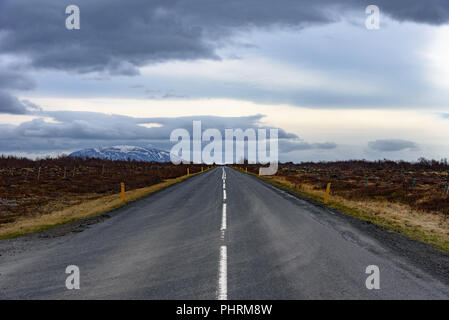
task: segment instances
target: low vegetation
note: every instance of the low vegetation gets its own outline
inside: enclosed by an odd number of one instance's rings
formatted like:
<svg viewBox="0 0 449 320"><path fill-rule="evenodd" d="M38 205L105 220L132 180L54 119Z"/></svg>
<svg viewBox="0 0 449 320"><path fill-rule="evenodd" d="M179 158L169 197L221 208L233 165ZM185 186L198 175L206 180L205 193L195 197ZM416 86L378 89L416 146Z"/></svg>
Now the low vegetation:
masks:
<svg viewBox="0 0 449 320"><path fill-rule="evenodd" d="M176 166L170 163L159 163L124 161L114 161L95 159L87 159L63 157L35 160L13 157L0 157L0 234L19 220L40 221L47 219L47 215L57 212L63 212L68 208L72 208L102 198L120 193L120 183L124 182L127 191L135 190L157 185L184 176L189 168L191 174L201 172L202 165L180 165Z"/></svg>
<svg viewBox="0 0 449 320"><path fill-rule="evenodd" d="M79 204L62 209L53 211L43 214L31 216L20 216L15 218L13 222L0 225L0 239L11 238L38 231L77 220L94 216L110 211L124 205L119 195L113 194L99 197L95 199L91 200L86 199ZM166 180L148 187L135 189L126 192L126 203L128 203L182 181L189 177L185 175L180 177Z"/></svg>
<svg viewBox="0 0 449 320"><path fill-rule="evenodd" d="M338 209L343 212L388 228L417 240L429 243L445 251L449 251L449 213L448 178L449 166L445 159L440 161L421 159L417 163L386 161L345 161L337 162L303 163L297 164L289 163L281 164L276 175L271 177L263 177L263 179L318 201L323 201L327 183L331 183L330 201L329 206ZM251 173L258 174L258 166L252 165L240 165L240 169L247 169Z"/></svg>

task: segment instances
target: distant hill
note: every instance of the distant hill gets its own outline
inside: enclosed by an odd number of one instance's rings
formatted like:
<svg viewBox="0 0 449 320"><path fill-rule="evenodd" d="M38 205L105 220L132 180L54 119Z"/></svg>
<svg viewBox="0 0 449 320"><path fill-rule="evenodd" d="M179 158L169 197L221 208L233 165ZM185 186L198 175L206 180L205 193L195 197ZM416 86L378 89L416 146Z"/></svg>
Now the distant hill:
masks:
<svg viewBox="0 0 449 320"><path fill-rule="evenodd" d="M170 152L154 148L122 145L117 146L96 148L91 148L85 149L71 153L68 157L92 158L123 161L133 160L137 161L156 162L170 162Z"/></svg>

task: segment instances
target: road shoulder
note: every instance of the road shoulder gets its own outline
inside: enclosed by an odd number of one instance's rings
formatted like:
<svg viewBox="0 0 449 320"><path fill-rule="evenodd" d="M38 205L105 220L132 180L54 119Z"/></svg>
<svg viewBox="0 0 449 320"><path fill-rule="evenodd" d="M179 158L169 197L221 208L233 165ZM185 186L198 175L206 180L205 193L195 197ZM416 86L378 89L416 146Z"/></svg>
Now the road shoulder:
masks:
<svg viewBox="0 0 449 320"><path fill-rule="evenodd" d="M430 274L449 286L449 254L440 250L429 244L415 240L384 227L348 214L334 208L329 207L318 201L297 193L279 183L274 184L273 182L267 179L262 179L256 175L252 174L248 174L249 177L263 184L267 187L281 194L287 199L291 201L295 201L294 199L305 201L318 210L311 211L320 219L327 219L336 220L340 224L347 224L369 237L374 239L388 251L391 257L399 256L416 267Z"/></svg>

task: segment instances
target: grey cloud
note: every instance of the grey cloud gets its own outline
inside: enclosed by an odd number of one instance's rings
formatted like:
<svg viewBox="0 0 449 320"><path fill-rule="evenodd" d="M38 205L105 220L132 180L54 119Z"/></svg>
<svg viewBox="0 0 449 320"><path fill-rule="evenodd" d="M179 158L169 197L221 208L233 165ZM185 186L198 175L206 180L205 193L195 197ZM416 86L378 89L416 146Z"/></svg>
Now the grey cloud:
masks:
<svg viewBox="0 0 449 320"><path fill-rule="evenodd" d="M366 7L373 4L379 6L381 12L401 21L412 21L431 24L443 24L449 22L449 4L447 0L412 1L408 0L379 0L375 1L345 0L323 0L318 2L311 0L285 0L281 1L257 0L237 0L219 1L201 0L195 2L193 9L189 1L182 2L182 8L198 19L205 19L209 24L230 25L265 25L274 24L297 25L304 23L323 23L332 21L343 15L346 10L359 11L363 13Z"/></svg>
<svg viewBox="0 0 449 320"><path fill-rule="evenodd" d="M337 146L336 144L332 142L318 143L308 143L301 140L296 139L292 139L292 140L281 141L279 146L281 152L286 153L295 151L306 150L331 150L336 148Z"/></svg>
<svg viewBox="0 0 449 320"><path fill-rule="evenodd" d="M409 1L405 0L395 1L383 0L375 2L379 7L396 20L403 21L411 20L416 22L437 25L444 24L449 21L449 2L445 0L417 1Z"/></svg>
<svg viewBox="0 0 449 320"><path fill-rule="evenodd" d="M106 71L113 75L138 75L138 67L149 63L173 59L218 59L214 49L226 43L228 38L236 30L248 27L264 27L273 25L296 26L304 27L313 24L321 24L335 21L347 11L359 11L364 15L364 8L370 3L366 1L346 0L334 1L286 0L279 2L268 0L230 0L226 1L210 0L185 1L177 0L137 0L131 1L109 0L41 0L38 5L27 0L3 0L0 4L0 29L2 36L0 43L0 53L19 54L27 56L35 67L56 69L82 73L100 71ZM441 24L449 21L448 2L443 0L417 1L400 1L380 0L376 2L385 13L399 20L411 20L424 23ZM71 4L77 4L81 10L81 29L73 31L65 30L65 7Z"/></svg>
<svg viewBox="0 0 449 320"><path fill-rule="evenodd" d="M88 147L107 146L119 144L146 145L151 144L164 149L169 149L171 145L169 138L172 131L178 128L184 128L192 135L192 125L194 120L201 121L202 131L214 127L224 134L225 129L229 128L236 129L260 128L271 129L271 127L262 126L259 121L265 116L259 115L240 117L225 117L203 116L171 118L135 118L118 115L110 115L92 112L82 112L60 111L44 112L35 112L43 118L36 119L16 125L0 125L0 152L25 152L71 150ZM306 144L296 135L279 128L278 136L281 152L287 144L289 150L300 148ZM309 144L309 148L326 148L329 146L322 144ZM161 126L148 128L141 125L158 122ZM50 122L45 121L43 117L49 117L55 120Z"/></svg>
<svg viewBox="0 0 449 320"><path fill-rule="evenodd" d="M14 65L7 65L0 62L0 88L5 89L28 90L35 88L36 84L33 80L26 75L26 71L20 68L15 70L13 68L18 67Z"/></svg>
<svg viewBox="0 0 449 320"><path fill-rule="evenodd" d="M140 72L136 66L131 63L127 61L111 61L108 66L109 71L111 75L119 75L132 76L136 76L140 74Z"/></svg>
<svg viewBox="0 0 449 320"><path fill-rule="evenodd" d="M12 90L31 90L36 86L35 82L26 74L26 67L24 64L17 62L7 62L0 57L0 113L17 114L25 114L30 112L30 110L38 110L39 107L26 100L24 101L19 101L19 99L9 92Z"/></svg>
<svg viewBox="0 0 449 320"><path fill-rule="evenodd" d="M24 99L25 100L21 100L21 103L29 110L26 110L30 113L34 113L43 111L41 110L43 109L39 106L35 104L28 100Z"/></svg>
<svg viewBox="0 0 449 320"><path fill-rule="evenodd" d="M388 139L386 140L378 140L369 142L368 145L370 148L376 151L387 152L392 152L399 151L407 149L414 149L419 148L417 144L411 141L398 139Z"/></svg>
<svg viewBox="0 0 449 320"><path fill-rule="evenodd" d="M27 106L15 97L6 92L0 91L0 113L15 114L24 114L28 113Z"/></svg>
<svg viewBox="0 0 449 320"><path fill-rule="evenodd" d="M113 75L138 75L137 67L147 63L171 59L216 58L211 47L205 44L201 27L187 25L183 18L184 14L174 12L173 7L178 2L169 0L151 1L138 0L129 2L105 0L89 1L85 0L71 1L42 0L38 5L25 0L7 0L0 3L0 31L4 32L0 46L0 52L12 54L17 53L31 57L34 67L57 69L82 73L98 71L107 71ZM65 29L65 7L71 4L79 5L81 13L81 29L69 31Z"/></svg>
<svg viewBox="0 0 449 320"><path fill-rule="evenodd" d="M326 142L322 143L313 143L312 145L315 149L319 149L328 150L334 149L338 146L335 143L331 142Z"/></svg>

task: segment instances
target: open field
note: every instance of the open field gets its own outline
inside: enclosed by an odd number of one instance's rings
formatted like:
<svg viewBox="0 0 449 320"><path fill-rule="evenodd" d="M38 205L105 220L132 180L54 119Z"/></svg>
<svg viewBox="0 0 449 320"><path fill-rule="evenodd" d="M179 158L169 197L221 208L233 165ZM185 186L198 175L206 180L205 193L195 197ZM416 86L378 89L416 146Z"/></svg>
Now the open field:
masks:
<svg viewBox="0 0 449 320"><path fill-rule="evenodd" d="M18 220L40 218L51 213L63 211L67 208L79 205L87 201L92 201L107 196L120 193L120 183L124 181L127 191L139 189L162 183L168 179L174 179L186 175L187 167L192 174L201 171L201 165L180 165L176 166L170 163L159 163L112 161L93 159L76 159L64 157L55 159L47 159L35 161L10 157L0 157L0 229L5 229L8 224L12 224Z"/></svg>
<svg viewBox="0 0 449 320"><path fill-rule="evenodd" d="M330 201L329 205L344 212L404 234L412 238L432 244L444 250L449 252L449 214L448 175L449 167L445 161L438 162L422 160L416 163L385 161L374 162L358 161L352 161L321 163L281 164L279 170L275 176L264 179L321 202L323 201L327 184L331 183ZM239 168L248 168L249 173L258 173L258 166L252 165L240 165Z"/></svg>
<svg viewBox="0 0 449 320"><path fill-rule="evenodd" d="M116 194L111 194L92 199L86 199L79 204L52 211L44 214L31 216L19 216L12 222L0 225L0 239L11 238L30 233L45 230L52 227L86 218L93 217L110 211L118 208L124 204L121 199L120 195ZM196 173L189 176L185 175L175 178L165 180L162 182L147 187L135 189L126 192L126 203L128 203L165 188L182 181L198 173ZM103 217L99 217L100 222Z"/></svg>

